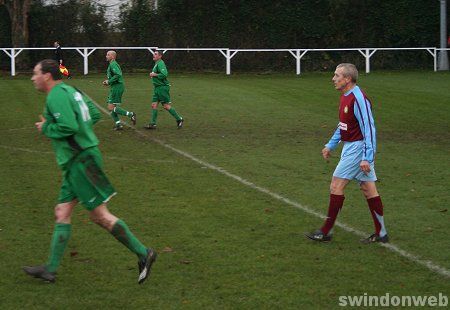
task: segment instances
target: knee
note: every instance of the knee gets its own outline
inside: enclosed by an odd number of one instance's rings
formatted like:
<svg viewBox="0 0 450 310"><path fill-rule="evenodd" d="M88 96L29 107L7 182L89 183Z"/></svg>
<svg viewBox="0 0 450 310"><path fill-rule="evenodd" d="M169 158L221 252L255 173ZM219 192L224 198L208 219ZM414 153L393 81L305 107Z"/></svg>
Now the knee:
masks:
<svg viewBox="0 0 450 310"><path fill-rule="evenodd" d="M151 109L157 109L157 103L152 103L151 107L153 108Z"/></svg>
<svg viewBox="0 0 450 310"><path fill-rule="evenodd" d="M70 223L71 219L71 214L67 209L60 205L57 205L55 208L54 212L55 216L55 222L58 223Z"/></svg>
<svg viewBox="0 0 450 310"><path fill-rule="evenodd" d="M115 222L115 217L107 213L96 214L92 213L90 215L90 219L96 224L108 230L111 230Z"/></svg>
<svg viewBox="0 0 450 310"><path fill-rule="evenodd" d="M378 196L379 196L378 192L375 185L370 183L365 182L361 184L360 188L363 193L363 194L367 200L368 199Z"/></svg>
<svg viewBox="0 0 450 310"><path fill-rule="evenodd" d="M106 223L107 223L106 218L103 214L90 214L90 217L91 221L100 226L105 227Z"/></svg>
<svg viewBox="0 0 450 310"><path fill-rule="evenodd" d="M171 108L172 107L168 104L167 104L163 106L165 110L170 110Z"/></svg>
<svg viewBox="0 0 450 310"><path fill-rule="evenodd" d="M343 195L345 189L336 182L331 182L330 185L330 193L336 195Z"/></svg>
<svg viewBox="0 0 450 310"><path fill-rule="evenodd" d="M115 107L114 105L110 104L108 104L107 108L110 112L114 112L113 111Z"/></svg>

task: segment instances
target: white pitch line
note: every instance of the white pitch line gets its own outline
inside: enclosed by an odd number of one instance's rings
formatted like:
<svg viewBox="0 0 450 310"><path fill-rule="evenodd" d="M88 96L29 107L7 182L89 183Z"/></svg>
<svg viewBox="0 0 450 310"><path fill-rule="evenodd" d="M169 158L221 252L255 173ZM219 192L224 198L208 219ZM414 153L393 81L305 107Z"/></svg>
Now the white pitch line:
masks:
<svg viewBox="0 0 450 310"><path fill-rule="evenodd" d="M34 128L35 127L23 127L21 128L15 128L1 129L1 131L13 131L26 130L30 130Z"/></svg>
<svg viewBox="0 0 450 310"><path fill-rule="evenodd" d="M323 214L315 211L297 202L291 200L242 178L239 176L231 173L220 167L207 163L188 153L180 150L160 140L146 134L125 123L126 126L135 129L135 132L144 137L168 149L201 165L209 168L235 180L253 189L266 194L289 205L301 210L304 212L322 219L327 217ZM450 270L447 269L429 260L425 260L400 248L392 243L378 243L378 244L395 253L438 274L447 278L450 278ZM346 231L354 234L360 237L366 237L367 234L338 221L334 224ZM106 110L91 99L100 110L107 115L109 115L108 111Z"/></svg>
<svg viewBox="0 0 450 310"><path fill-rule="evenodd" d="M145 159L125 158L113 156L104 155L104 157L109 159L123 161L134 161L158 163L173 163L173 161L165 160ZM50 151L42 151L16 147L3 145L0 145L0 148L6 149L8 150L24 152L30 153L49 154L54 154L54 152Z"/></svg>

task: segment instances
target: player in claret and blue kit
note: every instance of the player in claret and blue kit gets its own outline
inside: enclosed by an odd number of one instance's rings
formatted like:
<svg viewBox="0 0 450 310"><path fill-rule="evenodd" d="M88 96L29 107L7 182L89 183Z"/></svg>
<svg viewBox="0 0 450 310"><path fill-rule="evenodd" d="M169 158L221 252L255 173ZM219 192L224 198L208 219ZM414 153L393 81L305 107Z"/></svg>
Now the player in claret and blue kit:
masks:
<svg viewBox="0 0 450 310"><path fill-rule="evenodd" d="M339 142L343 143L341 158L333 174L330 189L330 196L328 213L324 225L318 230L305 234L309 238L316 241L331 241L332 236L331 231L339 212L343 206L344 200L344 189L351 180L355 180L359 182L362 191L366 199L374 222L375 233L360 242L367 243L380 242L385 243L389 241L384 222L383 205L375 184L376 178L374 164L376 149L376 131L370 101L356 83L358 76L357 68L352 64L344 63L337 66L332 80L337 90L341 92L339 112L339 124L332 137L322 150L322 154L325 159L329 158L332 150L336 148Z"/></svg>

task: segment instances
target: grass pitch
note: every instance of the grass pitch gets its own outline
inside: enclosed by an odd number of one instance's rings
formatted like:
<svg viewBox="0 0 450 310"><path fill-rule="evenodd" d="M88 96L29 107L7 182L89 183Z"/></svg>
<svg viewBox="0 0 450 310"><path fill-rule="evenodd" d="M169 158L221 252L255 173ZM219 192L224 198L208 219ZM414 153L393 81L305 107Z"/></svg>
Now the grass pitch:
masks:
<svg viewBox="0 0 450 310"><path fill-rule="evenodd" d="M416 259L425 260L450 272L450 240L447 236L450 221L450 93L448 89L450 74L429 72L378 72L360 76L359 84L372 100L378 133L377 174L379 178L378 187L385 205L385 220L392 243L416 258L409 259L378 245L363 246L356 235L338 228L331 244L317 244L304 239L303 232L320 227L322 220L258 190L257 186L323 214L327 211L329 182L339 156L340 148L329 162L323 161L320 151L331 135L337 123L338 94L331 85L331 73L306 74L301 77L279 74L269 75L171 74L173 105L186 121L183 130L177 130L175 121L167 112L160 110L157 131L148 132L141 128L149 121L152 86L146 75L125 74L126 89L123 107L138 114L138 130L112 131L112 122L106 115L96 128L108 175L119 193L109 205L111 211L126 222L137 236L160 253L151 276L144 285L137 285L136 258L106 232L89 221L87 212L79 205L73 216L73 232L55 285L47 285L24 275L21 266L46 262L53 225L53 211L59 187L60 175L49 141L38 134L33 125L43 108L45 96L35 91L29 77L1 78L0 154L3 163L0 181L0 309L34 308L43 309L188 308L338 308L339 296L368 295L450 295L449 276L417 264ZM347 189L345 205L337 220L369 235L374 228L365 200L353 182ZM105 102L108 90L100 85L104 76L76 77L67 83L80 87L101 104ZM209 163L253 184L246 185L205 165ZM200 163L174 152L172 147L198 159Z"/></svg>

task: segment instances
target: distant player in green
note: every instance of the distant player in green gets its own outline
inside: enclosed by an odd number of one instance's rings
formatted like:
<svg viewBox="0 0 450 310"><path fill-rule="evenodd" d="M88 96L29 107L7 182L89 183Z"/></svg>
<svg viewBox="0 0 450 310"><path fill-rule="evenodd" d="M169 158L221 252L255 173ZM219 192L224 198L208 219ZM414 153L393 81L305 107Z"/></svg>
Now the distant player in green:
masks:
<svg viewBox="0 0 450 310"><path fill-rule="evenodd" d="M48 94L44 114L35 125L39 132L51 139L57 162L61 169L63 178L58 200L55 210L55 226L51 243L49 259L45 265L24 267L24 271L29 275L53 283L56 279L56 271L63 257L64 251L71 235L71 216L74 208L80 201L89 212L91 220L108 231L131 251L137 255L139 272L138 283L142 283L148 277L151 267L157 256L156 252L150 248L145 247L133 234L124 221L120 220L108 211L107 203L116 193L102 169L102 157L98 147L98 140L93 130L93 126L100 118L100 113L87 96L77 89L62 82L58 64L55 60L46 60L40 62L34 67L32 80L36 89Z"/></svg>
<svg viewBox="0 0 450 310"><path fill-rule="evenodd" d="M170 85L167 79L168 71L164 62L162 59L162 52L158 50L154 52L153 57L155 64L150 74L154 87L154 91L152 99L152 114L150 123L143 128L150 129L156 129L157 118L158 114L158 103L162 104L165 110L167 110L176 120L177 124L177 128L182 128L184 120L176 111L171 105L170 94Z"/></svg>
<svg viewBox="0 0 450 310"><path fill-rule="evenodd" d="M122 102L122 95L125 90L124 81L121 69L119 65L116 60L117 55L115 51L108 51L106 55L106 59L109 63L107 70L107 80L102 81L104 86L110 85L110 90L108 98L108 109L110 112L111 116L115 123L113 130L122 130L123 126L118 115L122 115L130 117L133 125L136 125L136 113L127 111L121 108L120 105Z"/></svg>

